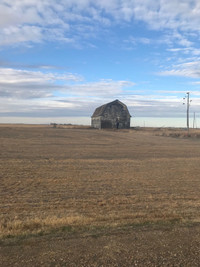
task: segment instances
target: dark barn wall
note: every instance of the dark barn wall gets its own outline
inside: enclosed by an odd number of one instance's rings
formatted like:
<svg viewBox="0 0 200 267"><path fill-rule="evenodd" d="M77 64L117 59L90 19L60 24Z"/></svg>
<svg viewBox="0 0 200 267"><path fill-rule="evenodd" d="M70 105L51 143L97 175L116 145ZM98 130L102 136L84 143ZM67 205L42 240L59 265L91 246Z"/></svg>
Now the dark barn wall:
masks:
<svg viewBox="0 0 200 267"><path fill-rule="evenodd" d="M131 117L127 108L124 104L117 100L102 106L96 109L92 117L92 127L101 129L102 128L120 128L118 129L130 128L130 117Z"/></svg>
<svg viewBox="0 0 200 267"><path fill-rule="evenodd" d="M123 106L120 106L122 105L115 103L117 104L113 104L107 105L107 106L104 112L104 115L102 119L103 124L107 125L111 125L110 126L104 127L101 128L129 128L130 126L130 118L127 113Z"/></svg>

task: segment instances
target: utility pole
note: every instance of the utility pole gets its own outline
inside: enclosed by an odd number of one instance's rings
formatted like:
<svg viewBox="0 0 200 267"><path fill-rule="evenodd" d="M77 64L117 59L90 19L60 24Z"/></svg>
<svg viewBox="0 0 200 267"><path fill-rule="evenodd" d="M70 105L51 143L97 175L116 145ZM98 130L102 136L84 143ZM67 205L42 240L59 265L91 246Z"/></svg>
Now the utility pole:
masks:
<svg viewBox="0 0 200 267"><path fill-rule="evenodd" d="M193 100L190 100L190 94L188 91L186 94L186 97L183 98L183 100L188 99L186 100L187 102L187 128L189 134L189 114L190 102ZM183 104L185 104L184 102Z"/></svg>
<svg viewBox="0 0 200 267"><path fill-rule="evenodd" d="M193 124L193 130L195 128L196 122L196 115L194 111Z"/></svg>
<svg viewBox="0 0 200 267"><path fill-rule="evenodd" d="M188 91L187 94L187 128L189 133L189 108L190 104L189 99L190 95Z"/></svg>

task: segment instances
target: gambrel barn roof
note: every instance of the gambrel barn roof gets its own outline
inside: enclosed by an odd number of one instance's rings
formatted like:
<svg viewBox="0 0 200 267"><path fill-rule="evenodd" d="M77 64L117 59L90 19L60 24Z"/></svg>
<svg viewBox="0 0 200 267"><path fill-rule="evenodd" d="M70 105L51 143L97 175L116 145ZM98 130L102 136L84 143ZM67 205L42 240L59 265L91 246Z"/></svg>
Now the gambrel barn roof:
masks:
<svg viewBox="0 0 200 267"><path fill-rule="evenodd" d="M110 102L101 106L97 108L96 109L93 114L92 117L96 117L103 116L105 111L107 108L108 107L112 105L120 105L122 106L125 111L126 109L127 115L131 117L131 116L128 110L127 106L120 101L119 100L115 100L115 101Z"/></svg>

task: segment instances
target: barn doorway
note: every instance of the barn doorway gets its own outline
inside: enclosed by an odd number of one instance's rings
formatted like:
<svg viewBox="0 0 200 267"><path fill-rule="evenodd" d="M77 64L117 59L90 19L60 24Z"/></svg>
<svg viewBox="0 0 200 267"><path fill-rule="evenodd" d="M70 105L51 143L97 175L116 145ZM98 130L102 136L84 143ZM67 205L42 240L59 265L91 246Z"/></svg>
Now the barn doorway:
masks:
<svg viewBox="0 0 200 267"><path fill-rule="evenodd" d="M101 121L101 128L112 128L112 124L111 121L107 120L103 120L105 121Z"/></svg>

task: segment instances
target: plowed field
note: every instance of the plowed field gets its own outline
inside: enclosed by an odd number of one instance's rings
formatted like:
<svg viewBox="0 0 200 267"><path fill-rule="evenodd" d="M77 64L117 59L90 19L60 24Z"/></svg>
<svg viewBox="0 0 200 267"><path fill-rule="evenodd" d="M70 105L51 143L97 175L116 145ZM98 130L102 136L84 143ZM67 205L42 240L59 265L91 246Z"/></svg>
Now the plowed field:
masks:
<svg viewBox="0 0 200 267"><path fill-rule="evenodd" d="M25 125L0 125L0 132L0 238L0 266L199 266L200 258L200 193L200 140L197 129L189 138L183 130L165 129L96 130L85 127L60 127Z"/></svg>

